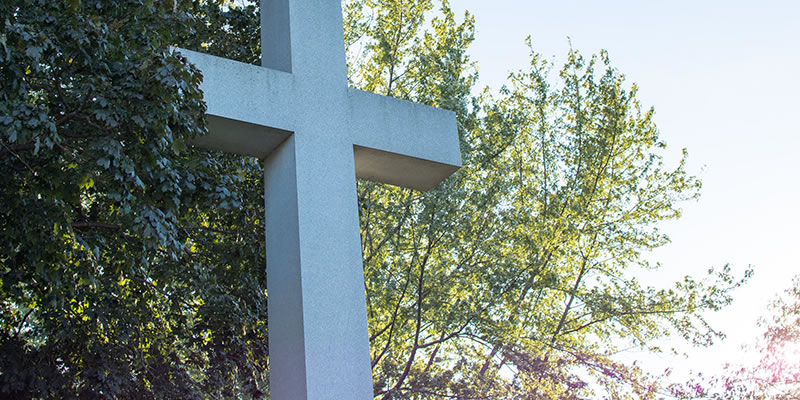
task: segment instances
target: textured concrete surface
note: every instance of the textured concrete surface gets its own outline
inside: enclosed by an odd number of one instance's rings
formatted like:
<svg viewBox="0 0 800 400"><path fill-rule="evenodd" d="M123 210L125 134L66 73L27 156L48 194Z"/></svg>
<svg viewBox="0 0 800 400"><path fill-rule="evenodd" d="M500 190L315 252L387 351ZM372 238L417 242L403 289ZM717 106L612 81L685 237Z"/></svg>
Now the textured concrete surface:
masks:
<svg viewBox="0 0 800 400"><path fill-rule="evenodd" d="M265 169L266 232L269 315L271 394L272 400L319 399L373 399L356 192L356 176L420 190L428 190L458 169L461 161L454 113L352 89L347 86L340 0L262 0L262 67L254 66L194 52L180 50L204 73L203 89L208 108L210 134L198 140L196 145L264 159Z"/></svg>
<svg viewBox="0 0 800 400"><path fill-rule="evenodd" d="M345 117L347 125L344 132L323 131L323 135L339 134L348 136L355 147L356 177L422 190L429 190L460 167L460 156L455 115L449 111L349 88L343 91L341 87L328 100L335 104L318 104L322 108L338 106L348 111ZM209 135L198 139L196 145L260 158L264 158L293 132L297 132L298 119L305 119L320 109L311 109L309 98L315 96L315 88L300 83L304 80L292 74L181 49L182 53L204 73L202 87L208 107ZM301 93L303 85L309 93Z"/></svg>

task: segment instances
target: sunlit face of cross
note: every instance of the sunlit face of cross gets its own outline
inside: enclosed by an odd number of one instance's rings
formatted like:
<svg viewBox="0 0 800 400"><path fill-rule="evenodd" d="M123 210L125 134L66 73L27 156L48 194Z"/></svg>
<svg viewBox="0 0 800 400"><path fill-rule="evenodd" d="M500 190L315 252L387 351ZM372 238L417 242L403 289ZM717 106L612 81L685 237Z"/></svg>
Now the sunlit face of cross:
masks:
<svg viewBox="0 0 800 400"><path fill-rule="evenodd" d="M266 223L271 399L372 399L372 386L356 195L356 176L424 191L434 186L461 166L454 113L348 88L347 82L340 0L262 0L262 67L256 67L198 53L181 50L204 74L203 92L208 106L209 134L197 140L196 145L264 159L265 172Z"/></svg>

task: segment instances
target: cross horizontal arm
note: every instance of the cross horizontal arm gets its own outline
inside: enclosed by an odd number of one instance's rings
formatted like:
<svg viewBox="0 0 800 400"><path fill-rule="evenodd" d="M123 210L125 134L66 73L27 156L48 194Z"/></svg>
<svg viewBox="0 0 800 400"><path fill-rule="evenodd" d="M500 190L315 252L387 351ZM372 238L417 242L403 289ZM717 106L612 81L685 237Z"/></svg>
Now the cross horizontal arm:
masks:
<svg viewBox="0 0 800 400"><path fill-rule="evenodd" d="M196 139L194 145L263 159L291 134L293 113L293 79L292 74L183 49L178 50L203 73L203 81L201 86L207 106L208 134Z"/></svg>
<svg viewBox="0 0 800 400"><path fill-rule="evenodd" d="M348 95L350 102L350 124L354 147L356 175L361 178L424 191L429 190L456 171L461 165L460 149L458 136L452 133L457 131L456 116L453 112L398 99L349 88Z"/></svg>

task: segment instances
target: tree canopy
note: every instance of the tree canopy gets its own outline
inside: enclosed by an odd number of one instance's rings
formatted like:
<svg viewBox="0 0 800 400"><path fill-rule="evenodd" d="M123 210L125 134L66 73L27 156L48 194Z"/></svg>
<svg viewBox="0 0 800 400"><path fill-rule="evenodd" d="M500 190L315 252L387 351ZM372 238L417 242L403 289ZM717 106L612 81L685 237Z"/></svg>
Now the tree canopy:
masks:
<svg viewBox="0 0 800 400"><path fill-rule="evenodd" d="M202 95L197 88L202 76L170 45L205 32L196 28L207 23L255 18L254 7L223 13L221 4L205 3L172 5L153 1L10 1L1 3L0 126L2 130L1 164L0 289L2 293L0 347L0 391L13 398L46 397L201 398L263 393L268 361L264 264L262 195L247 188L259 186L258 162L199 151L186 145L188 139L204 132Z"/></svg>
<svg viewBox="0 0 800 400"><path fill-rule="evenodd" d="M446 0L345 0L344 29L351 86L452 110L457 114L464 168L432 191L423 193L360 180L358 189L375 396L384 399L517 399L584 398L605 394L614 398L652 398L661 387L643 371L613 357L624 345L657 351L654 341L674 333L702 346L722 335L706 324L702 313L728 305L732 290L742 283L727 267L657 289L635 279L637 269L654 269L642 255L668 242L657 223L680 217L680 202L696 198L702 184L685 170L686 153L677 165L664 165L665 143L660 139L653 110L638 103L636 86L628 84L605 52L590 57L570 49L563 66L546 61L531 44L530 67L512 74L500 92L476 91L477 68L468 55L474 32L474 17L454 15ZM0 216L0 394L16 398L264 398L269 391L262 167L258 160L195 149L187 141L205 132L200 73L182 57L175 45L252 63L260 62L258 2L121 0L11 0L0 3Z"/></svg>

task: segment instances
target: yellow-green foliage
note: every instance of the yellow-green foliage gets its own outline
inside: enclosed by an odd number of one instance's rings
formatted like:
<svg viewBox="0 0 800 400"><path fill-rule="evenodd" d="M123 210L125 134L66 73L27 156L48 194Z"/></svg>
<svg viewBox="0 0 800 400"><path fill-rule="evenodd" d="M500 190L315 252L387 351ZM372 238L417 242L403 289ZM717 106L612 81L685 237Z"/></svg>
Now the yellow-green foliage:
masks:
<svg viewBox="0 0 800 400"><path fill-rule="evenodd" d="M348 1L346 29L353 86L450 109L457 113L465 167L431 193L418 193L369 182L358 183L375 390L379 398L586 398L603 392L651 398L656 387L636 367L616 362L611 355L623 344L648 349L655 339L676 333L704 345L716 336L699 313L729 303L729 290L738 285L727 269L710 275L714 281L707 286L690 278L666 288L643 287L632 276L637 268L651 268L640 255L669 241L657 228L660 221L680 217L679 203L699 196L700 182L685 172L685 154L677 166L665 166L662 160L666 145L660 140L651 109L642 109L636 98L636 86L628 85L604 52L588 58L571 49L563 66L549 64L531 47L531 66L510 76L508 85L494 95L487 91L473 97L476 70L467 53L474 34L473 16L455 17L446 1Z"/></svg>

